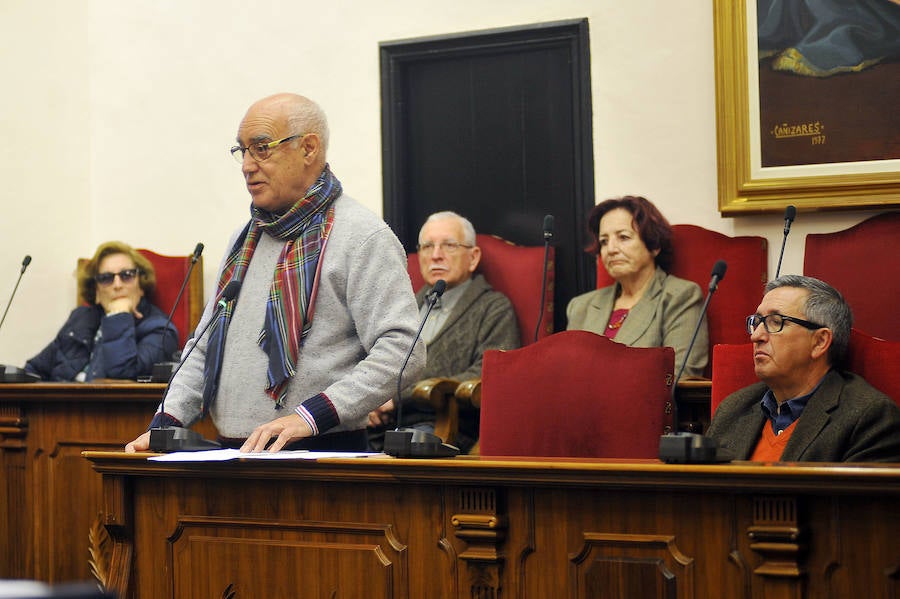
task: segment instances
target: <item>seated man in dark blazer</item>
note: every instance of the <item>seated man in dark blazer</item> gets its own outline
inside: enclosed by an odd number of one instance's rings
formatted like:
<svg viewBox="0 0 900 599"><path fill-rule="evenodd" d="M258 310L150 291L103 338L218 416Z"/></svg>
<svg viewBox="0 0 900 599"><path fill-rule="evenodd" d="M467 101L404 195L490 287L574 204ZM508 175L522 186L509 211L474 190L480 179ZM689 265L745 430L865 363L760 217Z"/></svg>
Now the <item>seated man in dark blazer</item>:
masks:
<svg viewBox="0 0 900 599"><path fill-rule="evenodd" d="M416 295L423 318L427 307L425 300L438 280L443 279L447 285L446 290L433 309L421 333L427 347L427 362L422 378L445 377L461 381L481 377L482 355L486 349L514 349L520 346L520 336L513 307L506 296L492 288L481 274L474 274L481 257L481 249L477 246L474 227L467 219L453 212L446 211L433 214L426 220L419 234L418 255L421 272L427 284ZM428 409L408 402L415 384L411 384L403 390L402 426L433 432L435 414ZM369 415L370 446L375 450L381 450L383 432L386 427L393 427L394 401L390 400ZM456 442L462 452L467 452L478 439L479 412L461 409L459 417L459 432Z"/></svg>
<svg viewBox="0 0 900 599"><path fill-rule="evenodd" d="M755 371L761 382L737 391L726 398L715 412L708 434L720 443L722 453L735 459L758 461L877 461L900 462L900 409L891 398L875 389L859 376L838 370L847 351L852 321L851 309L839 292L822 280L790 274L773 280L766 287L766 293L756 313L746 320L753 347Z"/></svg>

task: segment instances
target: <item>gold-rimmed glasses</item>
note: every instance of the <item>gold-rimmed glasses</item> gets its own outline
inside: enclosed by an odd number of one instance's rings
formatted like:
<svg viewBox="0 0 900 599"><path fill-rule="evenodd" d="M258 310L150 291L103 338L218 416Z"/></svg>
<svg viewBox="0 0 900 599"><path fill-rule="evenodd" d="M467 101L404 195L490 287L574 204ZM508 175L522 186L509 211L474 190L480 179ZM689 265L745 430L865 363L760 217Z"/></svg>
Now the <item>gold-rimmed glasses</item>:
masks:
<svg viewBox="0 0 900 599"><path fill-rule="evenodd" d="M249 152L252 158L258 162L262 162L270 158L273 149L284 143L291 141L295 139L304 137L306 134L293 135L269 142L260 142L252 143L247 146L236 145L230 149L230 153L239 164L243 164L245 153Z"/></svg>

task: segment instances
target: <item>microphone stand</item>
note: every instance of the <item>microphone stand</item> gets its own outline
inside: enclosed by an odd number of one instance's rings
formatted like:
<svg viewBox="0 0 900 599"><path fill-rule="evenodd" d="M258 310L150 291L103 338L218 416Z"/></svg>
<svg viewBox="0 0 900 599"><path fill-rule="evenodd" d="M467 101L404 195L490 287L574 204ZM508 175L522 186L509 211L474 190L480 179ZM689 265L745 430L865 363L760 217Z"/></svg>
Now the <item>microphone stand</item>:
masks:
<svg viewBox="0 0 900 599"><path fill-rule="evenodd" d="M162 426L150 428L149 450L158 452L197 451L221 448L220 442L204 439L199 433L188 428L175 426ZM165 415L165 400L175 375L186 362L190 354L227 304L238 296L241 286L241 281L231 281L226 286L215 310L187 352L179 363L167 385L160 406L160 413Z"/></svg>
<svg viewBox="0 0 900 599"><path fill-rule="evenodd" d="M0 383L16 383L35 382L40 380L40 377L21 368L15 366L0 364ZM2 327L21 280L28 266L32 260L31 255L26 255L23 260L20 272L9 300L0 321L0 329Z"/></svg>
<svg viewBox="0 0 900 599"><path fill-rule="evenodd" d="M684 371L701 325L713 294L716 290L719 281L723 279L727 266L725 261L719 259L714 266L707 296L701 309L701 313L677 375L672 385L671 400L673 423L671 432L661 436L659 446L659 460L669 463L712 463L729 460L720 458L717 454L718 446L714 440L699 434L678 431L678 410L676 396L677 384Z"/></svg>
<svg viewBox="0 0 900 599"><path fill-rule="evenodd" d="M549 214L544 217L543 227L544 249L544 254L542 276L542 281L540 291L540 300L538 318L534 334L534 342L537 342L544 313L544 307L546 299L545 294L548 272L548 263L550 243L553 235L554 216Z"/></svg>
<svg viewBox="0 0 900 599"><path fill-rule="evenodd" d="M3 323L4 323L8 312L21 280L26 270L32 259L30 255L26 255L23 260L20 272L9 300L0 322L0 328L2 328Z"/></svg>
<svg viewBox="0 0 900 599"><path fill-rule="evenodd" d="M451 457L458 455L459 449L452 445L444 443L438 435L411 428L401 428L402 420L402 376L427 320L437 301L446 289L446 282L442 279L436 282L432 291L428 307L398 374L397 391L395 399L397 428L392 431L386 431L384 437L384 453L394 457L410 458Z"/></svg>
<svg viewBox="0 0 900 599"><path fill-rule="evenodd" d="M777 266L775 278L778 278L780 271L787 238L790 231L791 225L796 215L796 208L792 205L788 205L785 211L785 224L783 234L783 238Z"/></svg>

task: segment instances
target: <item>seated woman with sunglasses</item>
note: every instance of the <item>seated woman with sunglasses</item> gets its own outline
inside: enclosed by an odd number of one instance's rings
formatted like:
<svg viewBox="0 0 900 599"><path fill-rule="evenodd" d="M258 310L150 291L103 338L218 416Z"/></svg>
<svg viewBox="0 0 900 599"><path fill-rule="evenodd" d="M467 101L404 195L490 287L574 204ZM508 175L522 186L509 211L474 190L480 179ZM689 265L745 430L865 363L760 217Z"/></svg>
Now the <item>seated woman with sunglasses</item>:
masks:
<svg viewBox="0 0 900 599"><path fill-rule="evenodd" d="M26 363L25 369L45 380L60 381L88 381L101 378L132 379L151 374L154 363L169 360L178 346L178 333L165 314L148 300L155 286L155 272L150 262L130 246L117 240L100 244L92 259L78 271L79 297L87 304L74 310L53 341L37 355Z"/></svg>

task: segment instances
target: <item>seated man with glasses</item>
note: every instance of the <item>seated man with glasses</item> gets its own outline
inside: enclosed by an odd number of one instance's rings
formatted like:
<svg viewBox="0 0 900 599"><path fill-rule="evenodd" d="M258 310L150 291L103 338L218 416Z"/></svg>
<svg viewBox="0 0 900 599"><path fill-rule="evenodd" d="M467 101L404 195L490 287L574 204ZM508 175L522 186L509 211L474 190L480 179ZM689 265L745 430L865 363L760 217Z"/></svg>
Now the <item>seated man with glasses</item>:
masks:
<svg viewBox="0 0 900 599"><path fill-rule="evenodd" d="M178 332L165 313L150 302L156 281L154 270L149 260L124 242L110 241L100 245L92 258L78 270L79 297L87 304L74 310L53 341L25 364L25 370L51 381L89 381L100 378L131 379L151 374L154 364L170 359L178 344Z"/></svg>
<svg viewBox="0 0 900 599"><path fill-rule="evenodd" d="M418 257L420 269L426 284L416 295L422 318L427 310L426 298L437 281L443 279L448 287L435 305L423 327L422 336L427 346L427 359L423 378L442 377L463 381L481 376L482 355L486 349L514 349L520 346L520 336L515 314L509 299L491 287L481 274L474 274L481 258L481 249L476 245L476 233L470 220L447 210L430 215L419 232ZM435 415L432 410L408 402L416 381L411 379L402 392L404 402L401 425L434 433ZM392 421L395 405L393 398L369 414L370 446L380 451L385 428L397 425ZM459 432L456 443L464 454L471 448L478 439L479 412L471 409L460 409Z"/></svg>
<svg viewBox="0 0 900 599"><path fill-rule="evenodd" d="M747 329L752 342L755 371L761 382L742 389L725 398L714 414L708 434L719 442L722 452L733 459L768 462L783 461L821 461L825 462L870 461L900 462L900 408L887 396L856 375L839 369L846 355L852 323L850 307L838 291L822 281L810 277L787 275L771 281L756 314L747 317Z"/></svg>

